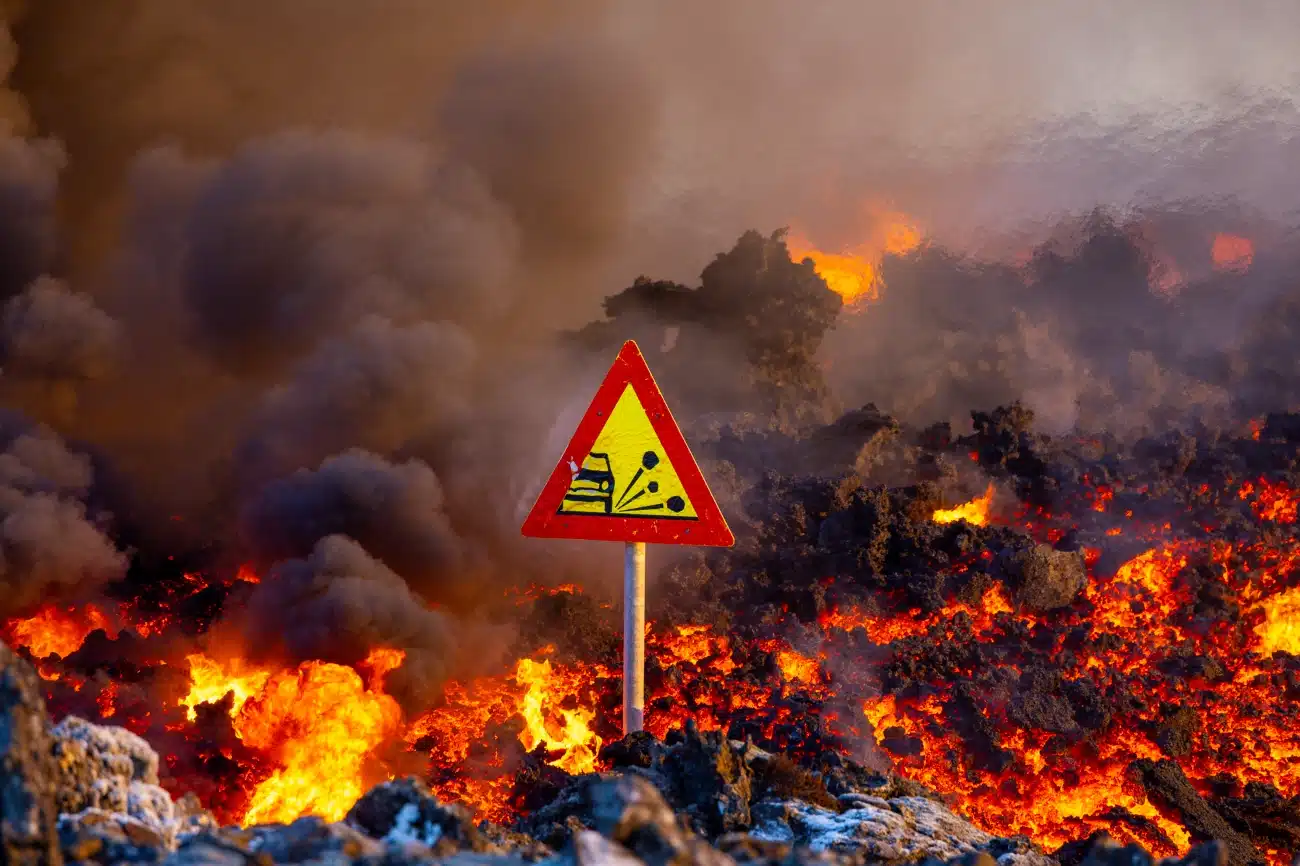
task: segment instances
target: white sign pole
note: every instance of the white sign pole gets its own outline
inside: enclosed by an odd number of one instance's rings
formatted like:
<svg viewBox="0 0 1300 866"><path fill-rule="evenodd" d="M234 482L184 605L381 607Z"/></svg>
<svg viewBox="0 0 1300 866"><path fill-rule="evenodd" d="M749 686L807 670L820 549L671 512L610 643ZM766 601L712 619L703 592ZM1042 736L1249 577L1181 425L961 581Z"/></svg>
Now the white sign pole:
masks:
<svg viewBox="0 0 1300 866"><path fill-rule="evenodd" d="M644 706L645 636L645 544L641 542L628 542L625 546L624 626L624 735L643 730Z"/></svg>

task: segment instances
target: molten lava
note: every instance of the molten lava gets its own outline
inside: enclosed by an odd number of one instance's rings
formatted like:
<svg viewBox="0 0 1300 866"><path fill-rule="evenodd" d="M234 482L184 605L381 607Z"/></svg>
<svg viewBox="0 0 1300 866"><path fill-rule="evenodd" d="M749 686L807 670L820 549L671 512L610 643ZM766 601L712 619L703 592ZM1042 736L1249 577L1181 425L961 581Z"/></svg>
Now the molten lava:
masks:
<svg viewBox="0 0 1300 866"><path fill-rule="evenodd" d="M1258 535L1172 534L1167 522L1145 523L1132 515L1145 491L1113 483L1089 485L1059 514L1025 510L1009 526L1038 542L1055 543L1080 526L1096 542L1136 545L1125 561L1102 566L1102 551L1086 546L1087 584L1071 606L1045 615L1018 608L978 540L1005 532L992 487L976 500L932 514L935 523L965 521L975 545L941 565L947 575L979 574L984 580L922 606L884 593L821 609L815 626L775 613L762 637L745 627L650 624L647 640L647 729L660 738L689 721L804 758L851 745L856 731L888 757L897 772L954 797L960 811L991 833L1026 835L1049 847L1102 830L1167 855L1185 851L1190 833L1132 778L1132 761L1171 759L1159 742L1167 711L1190 709L1199 725L1172 760L1204 795L1225 778L1273 785L1284 798L1300 795L1300 734L1292 704L1278 699L1300 651L1300 547L1296 489L1272 478L1257 478L1187 491L1196 508L1229 509L1240 527L1252 526ZM249 824L314 814L330 820L340 818L369 784L389 776L386 747L396 742L428 756L431 784L440 797L472 805L484 819L505 820L529 807L515 771L542 763L573 774L602 769L600 747L620 734L620 673L610 666L572 661L547 646L516 661L500 675L447 684L440 702L405 726L398 704L384 690L384 677L404 661L400 650L377 649L356 668L312 660L291 668L191 652L170 668L189 676L185 695L173 694L165 730L199 738L201 705L222 702L239 745L257 760L246 764L228 741L212 747L212 761L235 765L242 798L223 818ZM1015 712L1017 687L1050 659L1052 680L1044 694L1138 695L1142 700L1103 701L1105 719L1049 732ZM73 653L93 627L109 629L110 619L97 607L46 610L6 625L5 635L39 659ZM146 730L138 712L140 685L127 680L78 691L90 680L50 662L50 684L85 696L79 710ZM1228 598L1239 615L1203 617L1197 609L1215 598ZM148 623L173 623L173 611L164 605L146 614ZM527 598L577 593L578 588L526 589ZM886 667L896 662L907 675L891 679ZM190 593L207 584L186 578Z"/></svg>

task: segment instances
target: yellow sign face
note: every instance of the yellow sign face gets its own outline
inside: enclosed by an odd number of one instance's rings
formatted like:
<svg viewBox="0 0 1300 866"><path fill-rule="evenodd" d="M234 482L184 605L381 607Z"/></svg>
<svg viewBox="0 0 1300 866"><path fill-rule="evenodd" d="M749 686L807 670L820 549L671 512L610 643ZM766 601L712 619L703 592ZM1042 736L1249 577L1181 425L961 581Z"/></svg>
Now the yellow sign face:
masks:
<svg viewBox="0 0 1300 866"><path fill-rule="evenodd" d="M698 516L677 473L669 460L645 410L632 385L627 384L608 419L581 465L571 460L568 466L573 477L557 512L563 514L696 520Z"/></svg>

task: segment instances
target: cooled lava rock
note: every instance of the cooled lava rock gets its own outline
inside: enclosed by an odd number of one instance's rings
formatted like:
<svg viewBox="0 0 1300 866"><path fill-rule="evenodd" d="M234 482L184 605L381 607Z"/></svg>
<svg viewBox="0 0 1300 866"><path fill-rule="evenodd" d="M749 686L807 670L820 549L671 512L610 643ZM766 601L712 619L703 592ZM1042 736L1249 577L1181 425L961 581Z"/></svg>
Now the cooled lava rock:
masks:
<svg viewBox="0 0 1300 866"><path fill-rule="evenodd" d="M62 864L62 857L56 832L59 775L53 752L53 743L39 679L33 669L0 642L0 855L0 863L10 866L35 866L39 864Z"/></svg>
<svg viewBox="0 0 1300 866"><path fill-rule="evenodd" d="M1061 551L1044 544L1006 556L1004 565L1014 592L1014 600L1021 609L1036 613L1044 613L1069 606L1087 585L1087 574L1082 553L1077 551Z"/></svg>

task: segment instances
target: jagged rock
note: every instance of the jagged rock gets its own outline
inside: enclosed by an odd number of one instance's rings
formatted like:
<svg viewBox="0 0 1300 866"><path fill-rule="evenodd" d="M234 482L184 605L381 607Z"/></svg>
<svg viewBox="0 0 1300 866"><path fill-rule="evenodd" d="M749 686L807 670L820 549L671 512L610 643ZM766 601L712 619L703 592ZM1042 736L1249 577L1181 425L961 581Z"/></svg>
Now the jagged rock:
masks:
<svg viewBox="0 0 1300 866"><path fill-rule="evenodd" d="M698 838L681 824L655 787L643 778L632 776L603 781L587 790L596 832L624 847L650 866L693 864L731 864L731 859Z"/></svg>
<svg viewBox="0 0 1300 866"><path fill-rule="evenodd" d="M462 850L497 853L501 851L478 830L468 809L459 805L442 804L417 778L407 778L381 784L373 788L356 803L345 818L346 823L373 838L393 842L419 842L442 857Z"/></svg>
<svg viewBox="0 0 1300 866"><path fill-rule="evenodd" d="M103 863L156 863L166 857L170 849L169 840L155 828L124 813L88 808L77 813L60 816L59 833L62 850L69 861L82 861L91 860Z"/></svg>
<svg viewBox="0 0 1300 866"><path fill-rule="evenodd" d="M302 817L287 826L279 825L260 826L252 829L249 850L261 860L276 863L300 863L333 859L337 861L339 855L353 859L384 854L385 848L383 844L345 823L328 823L317 817ZM414 855L428 859L433 854L428 847L420 846Z"/></svg>
<svg viewBox="0 0 1300 866"><path fill-rule="evenodd" d="M856 800L852 809L839 813L797 801L763 801L753 807L755 825L750 835L761 840L806 846L812 850L860 854L870 860L890 862L909 862L928 857L945 860L986 848L995 839L931 800L911 797L886 800L864 796Z"/></svg>
<svg viewBox="0 0 1300 866"><path fill-rule="evenodd" d="M8 866L60 865L63 861L57 830L56 794L58 774L52 752L52 740L39 679L33 669L0 642L0 862Z"/></svg>
<svg viewBox="0 0 1300 866"><path fill-rule="evenodd" d="M692 720L687 724L683 740L671 748L667 762L673 775L674 798L695 823L707 836L712 837L749 826L750 822L749 805L753 778L749 766L721 731L700 732Z"/></svg>
<svg viewBox="0 0 1300 866"><path fill-rule="evenodd" d="M165 866L242 866L258 862L254 855L245 848L222 840L210 833L203 833L183 842L177 850L164 861Z"/></svg>
<svg viewBox="0 0 1300 866"><path fill-rule="evenodd" d="M1162 722L1157 732L1156 741L1164 753L1171 757L1180 757L1190 753L1193 746L1193 738L1199 725L1199 719L1195 711L1189 707L1181 707L1170 713Z"/></svg>
<svg viewBox="0 0 1300 866"><path fill-rule="evenodd" d="M644 731L630 733L621 740L614 741L607 744L600 750L599 759L613 768L632 767L648 768L653 764L655 757L654 750L659 744L652 734Z"/></svg>
<svg viewBox="0 0 1300 866"><path fill-rule="evenodd" d="M58 770L57 808L68 821L84 814L86 827L92 831L110 833L105 842L113 842L118 832L126 832L124 828L142 825L157 834L165 847L174 846L179 830L202 826L202 820L195 824L193 814L178 824L175 807L169 794L158 785L158 755L142 738L122 728L96 725L75 716L69 716L54 727L52 752Z"/></svg>
<svg viewBox="0 0 1300 866"><path fill-rule="evenodd" d="M1087 574L1082 551L1058 551L1045 544L1010 555L1005 566L1013 584L1014 600L1019 607L1029 612L1042 613L1068 606L1087 585Z"/></svg>
<svg viewBox="0 0 1300 866"><path fill-rule="evenodd" d="M1264 862L1250 839L1238 832L1200 796L1177 764L1169 760L1152 761L1148 759L1140 759L1130 764L1130 771L1140 782L1153 802L1175 811L1195 837L1217 840L1225 846L1228 863L1237 866Z"/></svg>

